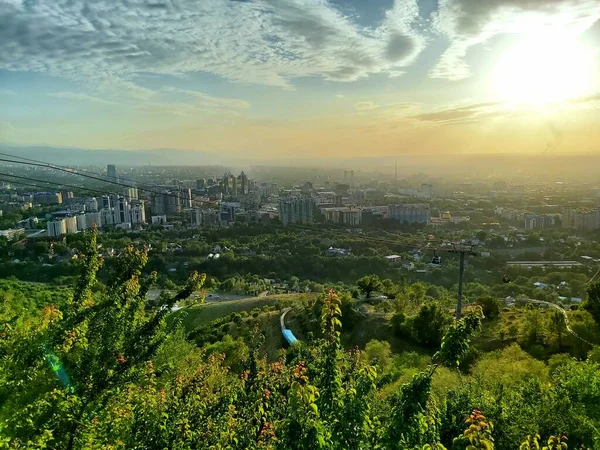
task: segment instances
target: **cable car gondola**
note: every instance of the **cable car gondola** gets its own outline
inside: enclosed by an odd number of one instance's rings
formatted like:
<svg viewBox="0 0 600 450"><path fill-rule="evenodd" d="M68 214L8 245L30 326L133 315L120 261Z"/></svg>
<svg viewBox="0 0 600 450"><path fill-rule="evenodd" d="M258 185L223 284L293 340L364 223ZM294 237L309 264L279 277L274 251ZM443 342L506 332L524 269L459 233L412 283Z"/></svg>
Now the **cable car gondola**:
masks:
<svg viewBox="0 0 600 450"><path fill-rule="evenodd" d="M503 280L504 283L510 283L511 281L511 279L509 275L504 275L502 280Z"/></svg>
<svg viewBox="0 0 600 450"><path fill-rule="evenodd" d="M434 265L438 266L441 265L442 260L441 256L438 256L436 251L434 249L434 256L433 256L431 264Z"/></svg>

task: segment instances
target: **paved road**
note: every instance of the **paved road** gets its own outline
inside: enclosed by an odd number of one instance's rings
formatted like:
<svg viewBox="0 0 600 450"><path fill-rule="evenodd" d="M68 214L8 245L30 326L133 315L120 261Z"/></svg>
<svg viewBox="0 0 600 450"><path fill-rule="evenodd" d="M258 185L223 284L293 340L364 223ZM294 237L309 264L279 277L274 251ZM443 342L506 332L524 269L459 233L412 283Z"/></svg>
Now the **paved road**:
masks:
<svg viewBox="0 0 600 450"><path fill-rule="evenodd" d="M594 344L578 335L574 332L570 326L568 316L566 311L562 307L557 304L550 302L532 299L528 299L530 302L538 304L544 304L552 308L556 309L562 313L565 321L566 328L570 334L574 336L578 339L593 347Z"/></svg>

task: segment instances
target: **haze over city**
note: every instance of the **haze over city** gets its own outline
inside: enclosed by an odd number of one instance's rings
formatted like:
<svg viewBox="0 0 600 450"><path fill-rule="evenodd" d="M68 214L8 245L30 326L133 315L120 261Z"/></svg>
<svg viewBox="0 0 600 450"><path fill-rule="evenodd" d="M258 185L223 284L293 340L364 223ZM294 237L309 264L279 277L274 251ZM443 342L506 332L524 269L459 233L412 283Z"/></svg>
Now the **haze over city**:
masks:
<svg viewBox="0 0 600 450"><path fill-rule="evenodd" d="M600 91L600 4L593 0L526 1L424 0L329 1L321 0L274 1L178 0L139 2L37 0L33 1L1 0L0 9L0 145L14 150L29 146L40 146L111 150L171 149L204 152L200 162L241 160L263 162L399 156L507 153L515 154L572 154L597 152Z"/></svg>

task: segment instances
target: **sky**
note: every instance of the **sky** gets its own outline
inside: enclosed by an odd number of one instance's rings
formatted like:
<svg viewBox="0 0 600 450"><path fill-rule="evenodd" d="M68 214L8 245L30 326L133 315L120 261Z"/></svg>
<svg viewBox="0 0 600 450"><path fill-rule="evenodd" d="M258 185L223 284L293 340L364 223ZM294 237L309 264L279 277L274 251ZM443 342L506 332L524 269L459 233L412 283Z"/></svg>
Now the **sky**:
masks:
<svg viewBox="0 0 600 450"><path fill-rule="evenodd" d="M385 156L417 154L599 152L600 130L600 0L65 0L0 0L0 144L61 146L97 149L146 149L169 148L267 159Z"/></svg>

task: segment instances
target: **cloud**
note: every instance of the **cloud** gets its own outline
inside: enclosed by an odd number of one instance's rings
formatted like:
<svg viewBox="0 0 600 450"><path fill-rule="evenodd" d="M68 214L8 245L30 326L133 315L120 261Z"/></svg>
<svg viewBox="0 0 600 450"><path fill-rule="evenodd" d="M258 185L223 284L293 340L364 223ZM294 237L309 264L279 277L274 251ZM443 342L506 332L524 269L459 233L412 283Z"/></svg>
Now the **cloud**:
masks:
<svg viewBox="0 0 600 450"><path fill-rule="evenodd" d="M336 98L342 99L346 98L346 96L342 94L336 94Z"/></svg>
<svg viewBox="0 0 600 450"><path fill-rule="evenodd" d="M105 105L109 105L113 106L118 104L112 101L97 97L81 93L65 92L55 92L53 93L47 93L46 95L53 98L65 99L67 100L82 101Z"/></svg>
<svg viewBox="0 0 600 450"><path fill-rule="evenodd" d="M415 28L420 16L416 0L396 0L377 27L362 27L325 0L251 0L243 1L221 0L168 0L150 3L143 0L120 2L109 0L37 0L33 2L0 2L0 69L38 72L115 87L128 94L149 99L154 94L135 84L139 74L169 74L176 75L200 72L211 73L235 82L254 83L291 88L295 78L313 76L335 81L351 81L377 73L398 73L398 69L410 65L425 46L425 40Z"/></svg>
<svg viewBox="0 0 600 450"><path fill-rule="evenodd" d="M431 112L418 114L410 116L411 119L423 122L430 122L440 124L453 124L469 122L474 122L484 118L487 118L512 115L512 113L506 109L505 103L497 102L488 102L484 103L480 103L451 107Z"/></svg>
<svg viewBox="0 0 600 450"><path fill-rule="evenodd" d="M564 34L578 35L591 27L600 17L600 3L596 0L440 0L438 9L433 16L434 29L450 39L450 44L430 73L430 77L457 80L470 76L470 69L465 60L468 51L474 46L484 43L495 36L506 34L553 33L557 30Z"/></svg>
<svg viewBox="0 0 600 450"><path fill-rule="evenodd" d="M11 90L4 89L0 89L0 95L13 96L17 93Z"/></svg>
<svg viewBox="0 0 600 450"><path fill-rule="evenodd" d="M171 87L167 87L162 90L168 92L182 94L192 99L197 106L213 109L249 109L251 105L246 100L217 97L213 96L197 91L187 90Z"/></svg>
<svg viewBox="0 0 600 450"><path fill-rule="evenodd" d="M373 110L379 108L379 105L371 101L361 101L363 102L358 102L354 104L354 108L358 111L364 111Z"/></svg>

